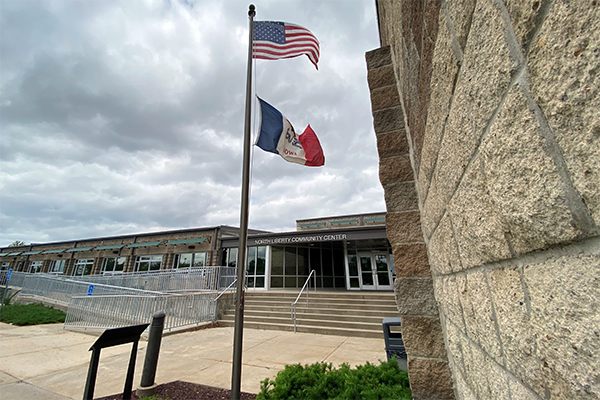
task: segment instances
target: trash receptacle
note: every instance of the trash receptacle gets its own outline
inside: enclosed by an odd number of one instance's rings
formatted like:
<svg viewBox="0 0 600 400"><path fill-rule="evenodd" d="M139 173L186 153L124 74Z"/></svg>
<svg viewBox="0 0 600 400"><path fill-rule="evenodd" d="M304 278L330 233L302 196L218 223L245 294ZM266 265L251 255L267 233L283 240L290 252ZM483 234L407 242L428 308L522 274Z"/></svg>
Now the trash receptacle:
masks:
<svg viewBox="0 0 600 400"><path fill-rule="evenodd" d="M407 370L407 356L403 342L401 332L392 332L390 328L392 326L401 326L401 317L395 317L393 318L384 318L382 323L385 343L385 349L388 360L395 355L399 366L402 370Z"/></svg>

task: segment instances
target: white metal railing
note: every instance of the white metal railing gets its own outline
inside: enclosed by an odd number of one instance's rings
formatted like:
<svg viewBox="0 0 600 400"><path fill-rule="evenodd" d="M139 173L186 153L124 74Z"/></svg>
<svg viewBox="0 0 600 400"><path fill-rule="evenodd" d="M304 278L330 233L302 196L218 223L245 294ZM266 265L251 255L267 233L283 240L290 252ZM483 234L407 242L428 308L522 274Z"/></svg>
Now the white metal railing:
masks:
<svg viewBox="0 0 600 400"><path fill-rule="evenodd" d="M154 272L115 274L107 275L88 275L73 278L77 280L93 283L99 283L132 288L165 292L205 291L206 290L213 291L218 289L219 277L219 267L203 267L199 268L190 268L169 270L165 270Z"/></svg>
<svg viewBox="0 0 600 400"><path fill-rule="evenodd" d="M237 278L235 279L234 279L232 283L220 293L215 297L213 301L216 302L217 302L220 297L226 292L237 282Z"/></svg>
<svg viewBox="0 0 600 400"><path fill-rule="evenodd" d="M291 305L291 319L293 320L294 324L294 333L296 333L296 306L303 292L309 283L310 281L311 275L314 279L314 287L315 293L317 288L316 281L316 275L315 270L311 270L311 272L308 277L301 290L295 301ZM306 308L308 308L309 300L309 294L308 296L309 291L307 289L306 294Z"/></svg>
<svg viewBox="0 0 600 400"><path fill-rule="evenodd" d="M87 295L90 291L90 283L68 279L63 279L43 274L27 274L24 280L21 293L23 295L35 296L65 304L69 303L71 297L76 296ZM136 295L153 295L162 294L161 292L144 290L96 283L92 283L91 294L95 295L123 295L127 294Z"/></svg>
<svg viewBox="0 0 600 400"><path fill-rule="evenodd" d="M25 277L30 274L24 272L20 272L12 270L14 271L11 272L11 276L8 282L8 285L14 287L22 287ZM6 283L6 278L8 271L9 270L4 270L0 271L0 285L5 285Z"/></svg>
<svg viewBox="0 0 600 400"><path fill-rule="evenodd" d="M154 313L158 311L164 311L166 315L165 328L170 329L214 320L215 316L216 304L213 300L214 293L192 293L188 294L125 295L91 296L75 296L70 300L64 327L79 328L91 328L106 329L150 322Z"/></svg>

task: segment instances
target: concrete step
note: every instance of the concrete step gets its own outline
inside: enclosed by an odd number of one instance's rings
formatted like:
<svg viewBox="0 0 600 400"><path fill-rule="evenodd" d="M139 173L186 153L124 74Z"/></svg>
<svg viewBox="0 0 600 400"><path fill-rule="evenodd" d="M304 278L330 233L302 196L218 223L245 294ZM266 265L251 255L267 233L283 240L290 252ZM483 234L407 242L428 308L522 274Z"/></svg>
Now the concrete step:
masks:
<svg viewBox="0 0 600 400"><path fill-rule="evenodd" d="M382 319L398 315L394 294L390 292L362 292L320 291L309 293L309 305L306 309L306 298L304 294L296 307L296 331L300 332L359 337L368 337L383 338ZM252 329L285 330L293 331L294 323L291 317L291 305L298 295L298 291L248 291L246 295L245 302L244 327ZM220 319L219 324L226 326L233 326L235 317L233 312Z"/></svg>
<svg viewBox="0 0 600 400"><path fill-rule="evenodd" d="M366 314L370 311L386 313L386 314L397 313L397 308L395 304L386 306L380 305L373 306L365 305L325 304L315 304L309 303L308 310L332 310L329 312L334 313L333 310L337 310L336 312L348 314L349 313L355 313ZM291 304L263 303L264 302L258 303L245 301L245 307L249 309L268 311L278 311L291 310ZM304 309L306 310L306 303L299 303L295 306L297 310Z"/></svg>
<svg viewBox="0 0 600 400"><path fill-rule="evenodd" d="M342 336L372 338L383 339L383 331L377 332L378 331L367 330L349 329L329 327L319 326L305 326L297 325L296 330L298 332L305 333ZM293 331L294 329L293 324L286 325L282 324L276 324L249 322L244 321L244 328L250 329L267 330L272 330ZM235 325L233 321L221 320L217 323L221 326L227 326L232 327Z"/></svg>
<svg viewBox="0 0 600 400"><path fill-rule="evenodd" d="M303 319L296 319L296 326L323 328L337 328L349 330L356 330L373 331L377 332L382 331L381 323L379 326L375 324L358 322L350 323L346 321L327 321L325 324L323 320ZM258 317L254 316L248 316L244 315L244 326L247 323L257 323L271 325L275 324L278 325L289 325L293 327L294 324L291 318L280 317L268 317L262 316ZM234 322L234 318L224 318L222 321Z"/></svg>
<svg viewBox="0 0 600 400"><path fill-rule="evenodd" d="M306 312L306 313L298 311L296 316L298 320L301 320L344 321L348 323L352 323L357 322L357 316L348 314L343 315L337 314L327 314L315 312L314 310L309 310L313 312ZM267 312L252 310L245 310L244 316L262 317L285 318L291 320L291 312ZM389 317L389 314L385 315L375 315L361 316L358 321L379 325L381 325L383 318Z"/></svg>

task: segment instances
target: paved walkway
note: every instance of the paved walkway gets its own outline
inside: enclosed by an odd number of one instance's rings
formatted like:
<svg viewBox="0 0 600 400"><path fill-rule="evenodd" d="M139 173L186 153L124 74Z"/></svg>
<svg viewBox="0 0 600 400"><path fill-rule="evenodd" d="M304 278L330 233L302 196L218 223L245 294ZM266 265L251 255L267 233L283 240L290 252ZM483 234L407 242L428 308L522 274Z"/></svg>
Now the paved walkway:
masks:
<svg viewBox="0 0 600 400"><path fill-rule="evenodd" d="M63 330L63 324L42 325L27 327L19 327L0 323L0 400L42 399L53 400L82 399L91 354L89 348L97 338L88 334ZM329 362L336 366L344 362L354 366L369 362L377 364L386 358L383 340L272 331L244 329L244 338L242 380L242 391L258 393L261 380L273 377L288 364L300 363ZM158 384L179 380L230 389L233 347L233 328L211 328L197 331L180 333L163 337L156 379ZM128 344L102 350L95 392L95 398L122 392L131 348ZM133 387L139 386L147 342L140 340Z"/></svg>

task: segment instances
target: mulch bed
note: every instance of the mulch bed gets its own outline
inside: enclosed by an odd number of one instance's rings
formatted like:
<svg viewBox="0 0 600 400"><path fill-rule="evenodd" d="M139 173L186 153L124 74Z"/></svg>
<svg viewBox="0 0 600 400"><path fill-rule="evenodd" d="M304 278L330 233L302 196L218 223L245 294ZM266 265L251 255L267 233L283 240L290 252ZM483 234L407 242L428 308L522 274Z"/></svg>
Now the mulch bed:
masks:
<svg viewBox="0 0 600 400"><path fill-rule="evenodd" d="M159 385L158 384L156 392L157 399L182 400L230 400L230 390L181 381L175 381ZM122 400L123 396L121 393L119 394L94 399L97 400ZM248 400L255 399L257 395L245 392L241 392L241 400ZM133 391L131 398L133 400L138 400L139 398Z"/></svg>

